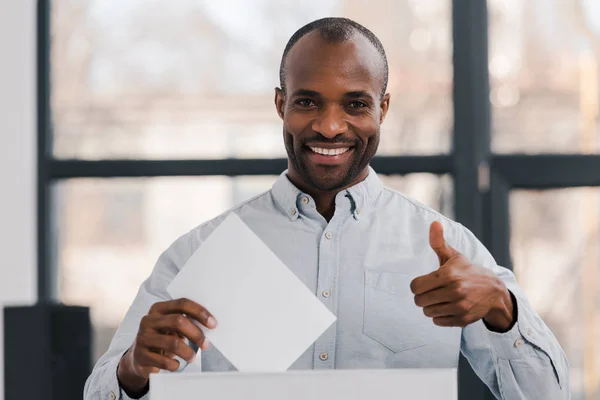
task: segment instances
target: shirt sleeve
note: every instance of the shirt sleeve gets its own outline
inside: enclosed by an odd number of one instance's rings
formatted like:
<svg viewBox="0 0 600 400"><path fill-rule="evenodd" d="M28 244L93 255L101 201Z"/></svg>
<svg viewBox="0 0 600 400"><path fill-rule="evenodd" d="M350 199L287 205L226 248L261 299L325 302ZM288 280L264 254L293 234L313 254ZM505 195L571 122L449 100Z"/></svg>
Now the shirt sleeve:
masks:
<svg viewBox="0 0 600 400"><path fill-rule="evenodd" d="M497 398L506 400L535 399L561 400L570 398L570 386L569 365L565 354L555 337L529 303L525 294L518 284L513 273L506 268L498 266L489 252L475 237L469 230L463 227L461 252L475 264L491 269L500 277L517 301L517 321L510 331L503 333L497 333L487 329L481 320L464 328L462 333L461 350L475 372L486 384Z"/></svg>
<svg viewBox="0 0 600 400"><path fill-rule="evenodd" d="M99 359L85 385L84 392L84 400L132 400L120 387L117 378L117 367L122 356L131 346L137 334L140 322L154 303L170 299L166 289L179 270L192 255L192 234L188 234L181 237L170 246L159 258L150 277L142 284L134 301L119 327L106 353ZM149 395L145 394L141 399L147 400Z"/></svg>

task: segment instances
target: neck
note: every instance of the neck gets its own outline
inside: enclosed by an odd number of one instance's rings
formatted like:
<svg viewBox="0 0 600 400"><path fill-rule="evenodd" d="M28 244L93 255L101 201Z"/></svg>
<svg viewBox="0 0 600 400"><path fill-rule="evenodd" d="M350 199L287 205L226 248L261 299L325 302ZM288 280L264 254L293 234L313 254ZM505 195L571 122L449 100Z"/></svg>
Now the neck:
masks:
<svg viewBox="0 0 600 400"><path fill-rule="evenodd" d="M367 178L368 172L368 168L366 168L349 184L343 187L330 190L322 190L310 185L303 180L297 172L290 167L287 175L289 180L299 189L305 193L309 194L315 200L317 211L329 222L335 213L335 199L338 193L348 188L353 186Z"/></svg>

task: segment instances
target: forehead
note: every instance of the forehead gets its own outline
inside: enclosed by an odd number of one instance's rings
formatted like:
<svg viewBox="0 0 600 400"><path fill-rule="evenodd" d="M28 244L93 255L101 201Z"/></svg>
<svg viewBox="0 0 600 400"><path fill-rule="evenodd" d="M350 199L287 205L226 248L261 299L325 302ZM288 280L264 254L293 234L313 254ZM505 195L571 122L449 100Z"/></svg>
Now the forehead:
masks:
<svg viewBox="0 0 600 400"><path fill-rule="evenodd" d="M318 32L311 32L299 40L291 49L286 60L286 86L288 91L292 92L298 89L309 89L318 91L322 93L337 91L349 91L362 90L372 92L374 96L381 92L383 85L383 62L379 53L366 37L356 33L352 38L346 41L337 43L330 43L324 40Z"/></svg>

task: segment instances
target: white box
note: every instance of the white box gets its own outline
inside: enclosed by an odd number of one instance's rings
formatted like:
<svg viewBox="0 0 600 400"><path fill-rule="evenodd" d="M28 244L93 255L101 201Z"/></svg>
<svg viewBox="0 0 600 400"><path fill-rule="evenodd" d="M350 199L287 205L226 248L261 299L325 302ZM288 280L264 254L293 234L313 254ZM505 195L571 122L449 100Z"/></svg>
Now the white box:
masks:
<svg viewBox="0 0 600 400"><path fill-rule="evenodd" d="M387 369L385 370L293 370L281 373L259 373L217 372L156 374L150 376L150 400L193 400L197 399L210 400L324 400L365 400L369 399L386 400L418 399L423 400L457 400L457 369Z"/></svg>

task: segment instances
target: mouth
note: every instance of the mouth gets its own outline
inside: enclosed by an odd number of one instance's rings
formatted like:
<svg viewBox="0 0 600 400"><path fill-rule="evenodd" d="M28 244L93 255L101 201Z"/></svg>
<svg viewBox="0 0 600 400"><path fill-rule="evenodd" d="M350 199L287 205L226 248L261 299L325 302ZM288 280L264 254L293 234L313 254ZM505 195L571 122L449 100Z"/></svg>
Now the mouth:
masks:
<svg viewBox="0 0 600 400"><path fill-rule="evenodd" d="M307 146L308 151L307 151L309 158L313 163L323 165L335 165L340 164L346 161L353 152L353 147L348 146L344 147L340 147L330 148L315 146Z"/></svg>
<svg viewBox="0 0 600 400"><path fill-rule="evenodd" d="M326 156L334 156L343 154L350 150L350 147L328 148L317 147L309 146L309 149L314 153Z"/></svg>

